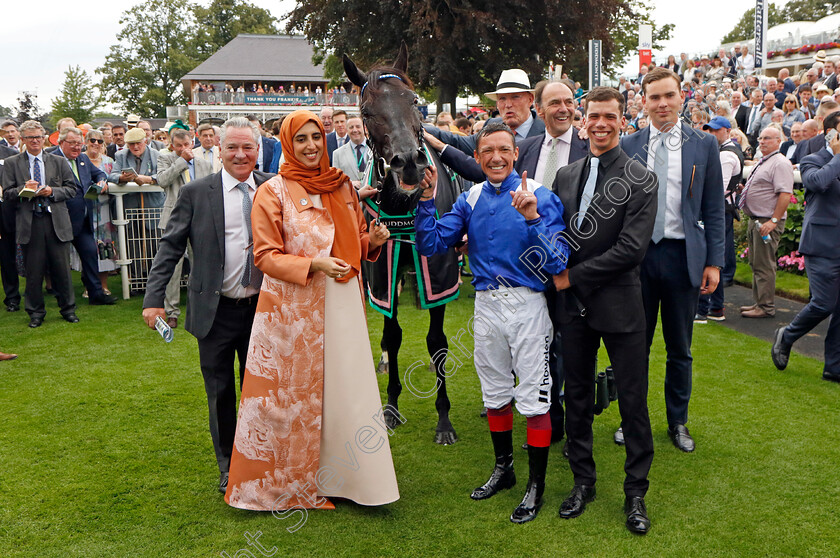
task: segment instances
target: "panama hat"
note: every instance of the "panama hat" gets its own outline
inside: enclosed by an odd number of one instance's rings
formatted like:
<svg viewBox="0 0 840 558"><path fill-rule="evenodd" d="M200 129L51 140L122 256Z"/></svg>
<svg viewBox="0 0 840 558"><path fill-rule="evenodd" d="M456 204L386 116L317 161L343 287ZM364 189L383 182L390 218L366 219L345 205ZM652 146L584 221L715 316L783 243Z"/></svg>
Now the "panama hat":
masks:
<svg viewBox="0 0 840 558"><path fill-rule="evenodd" d="M501 94L521 92L533 93L534 89L531 88L529 79L526 73L520 69L508 69L503 71L497 83L497 91L485 93L487 97L493 100L497 100L497 96Z"/></svg>

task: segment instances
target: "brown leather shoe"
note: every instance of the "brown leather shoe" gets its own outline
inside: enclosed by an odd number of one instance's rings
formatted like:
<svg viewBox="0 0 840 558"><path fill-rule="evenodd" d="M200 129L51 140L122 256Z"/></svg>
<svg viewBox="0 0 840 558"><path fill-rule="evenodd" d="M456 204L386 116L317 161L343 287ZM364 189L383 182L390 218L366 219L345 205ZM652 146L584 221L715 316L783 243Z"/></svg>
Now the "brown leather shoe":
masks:
<svg viewBox="0 0 840 558"><path fill-rule="evenodd" d="M755 304L751 304L753 305L743 306L739 307L739 311L743 313L744 312L756 309L757 305Z"/></svg>
<svg viewBox="0 0 840 558"><path fill-rule="evenodd" d="M0 361L14 360L19 356L16 354L8 354L0 352Z"/></svg>
<svg viewBox="0 0 840 558"><path fill-rule="evenodd" d="M775 316L768 313L761 309L756 307L754 309L741 312L741 316L745 318L771 318Z"/></svg>
<svg viewBox="0 0 840 558"><path fill-rule="evenodd" d="M167 324L170 328L174 329L178 327L178 322L177 318L173 317L171 317L167 319Z"/></svg>

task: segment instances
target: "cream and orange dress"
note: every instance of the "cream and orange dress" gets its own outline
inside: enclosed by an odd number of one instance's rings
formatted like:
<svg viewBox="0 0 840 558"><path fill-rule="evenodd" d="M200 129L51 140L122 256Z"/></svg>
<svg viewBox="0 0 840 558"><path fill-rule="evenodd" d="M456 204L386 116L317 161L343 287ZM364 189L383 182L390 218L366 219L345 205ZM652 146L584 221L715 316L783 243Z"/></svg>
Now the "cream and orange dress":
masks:
<svg viewBox="0 0 840 558"><path fill-rule="evenodd" d="M327 497L345 498L364 505L381 505L396 501L399 496L387 432L381 418L381 403L370 346L359 276L341 284L322 273L309 274L311 258L330 256L335 229L328 212L321 206L320 196L308 194L301 185L277 175L258 189L252 212L255 264L265 273L251 335L225 502L236 508L268 511L295 508L333 508ZM375 260L380 249L369 250L365 221L352 188L348 182L342 188L349 210L356 216L362 259Z"/></svg>

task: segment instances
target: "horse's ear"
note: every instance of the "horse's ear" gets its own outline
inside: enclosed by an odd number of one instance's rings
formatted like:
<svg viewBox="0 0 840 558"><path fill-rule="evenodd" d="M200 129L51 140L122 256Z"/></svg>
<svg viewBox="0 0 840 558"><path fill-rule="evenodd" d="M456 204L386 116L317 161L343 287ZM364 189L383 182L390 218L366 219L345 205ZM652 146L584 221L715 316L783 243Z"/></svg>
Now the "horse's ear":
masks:
<svg viewBox="0 0 840 558"><path fill-rule="evenodd" d="M408 72L407 71L408 55L408 50L405 41L401 41L400 49L397 57L394 63L394 68L404 73Z"/></svg>
<svg viewBox="0 0 840 558"><path fill-rule="evenodd" d="M350 81L356 86L361 87L365 84L366 80L365 76L347 54L343 54L343 65L345 73Z"/></svg>

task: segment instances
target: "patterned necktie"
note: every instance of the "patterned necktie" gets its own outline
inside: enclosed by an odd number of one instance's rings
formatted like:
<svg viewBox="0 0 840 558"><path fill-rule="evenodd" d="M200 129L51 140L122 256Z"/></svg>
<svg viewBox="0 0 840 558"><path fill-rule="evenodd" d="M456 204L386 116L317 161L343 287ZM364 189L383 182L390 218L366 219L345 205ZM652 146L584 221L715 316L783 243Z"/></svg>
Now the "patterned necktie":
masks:
<svg viewBox="0 0 840 558"><path fill-rule="evenodd" d="M358 144L356 147L356 155L357 163L360 173L365 173L366 165L363 154L362 155L363 144Z"/></svg>
<svg viewBox="0 0 840 558"><path fill-rule="evenodd" d="M547 156L545 169L542 179L542 184L549 187L553 184L558 168L558 159L557 146L558 138L552 138L550 150Z"/></svg>
<svg viewBox="0 0 840 558"><path fill-rule="evenodd" d="M580 204L580 210L577 216L577 227L579 231L593 197L598 175L598 169L599 159L596 157L590 157L590 168L589 175L585 184Z"/></svg>
<svg viewBox="0 0 840 558"><path fill-rule="evenodd" d="M36 181L40 187L42 181L42 177L39 158L35 158L33 162L33 172L32 179ZM35 213L41 214L43 211L44 206L43 201L43 197L39 197L35 199L34 209Z"/></svg>
<svg viewBox="0 0 840 558"><path fill-rule="evenodd" d="M654 156L654 171L658 180L658 205L652 238L654 243L658 243L664 238L665 230L665 218L667 203L668 175L668 168L669 150L667 144L668 133L664 132L660 132L657 137L659 141Z"/></svg>
<svg viewBox="0 0 840 558"><path fill-rule="evenodd" d="M251 213L252 205L249 193L249 186L245 183L239 183L236 187L242 192L243 196L242 201L243 219L244 225L247 231L249 245L248 245L245 265L240 282L241 286L246 287L250 286L255 288L259 288L262 282L263 274L254 264L253 247L253 241L251 221Z"/></svg>

